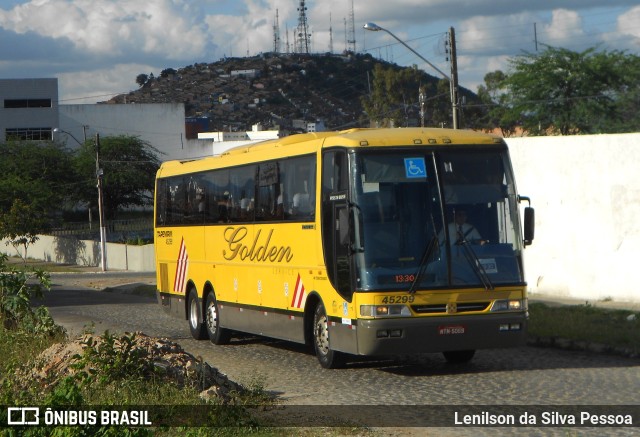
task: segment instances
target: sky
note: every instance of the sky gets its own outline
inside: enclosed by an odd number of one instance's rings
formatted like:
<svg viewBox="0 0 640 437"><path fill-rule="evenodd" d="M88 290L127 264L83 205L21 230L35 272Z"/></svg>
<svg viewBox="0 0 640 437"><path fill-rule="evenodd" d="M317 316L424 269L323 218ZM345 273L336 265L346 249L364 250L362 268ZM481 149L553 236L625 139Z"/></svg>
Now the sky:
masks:
<svg viewBox="0 0 640 437"><path fill-rule="evenodd" d="M295 29L298 25L300 0L0 0L0 78L58 78L60 104L95 103L138 88L135 79L141 73L158 75L164 69L218 61L225 57L253 56L274 50L274 29L277 13L282 52L293 51ZM342 53L347 47L352 15L356 51L404 66L414 65L435 76L441 75L422 59L426 59L441 71L450 74L446 43L449 28L455 29L459 85L476 92L486 73L498 70L508 71L510 57L544 50L545 45L581 51L594 47L606 50L618 50L640 55L640 4L636 0L305 0L311 53ZM362 29L366 22L373 22L387 31L372 32ZM388 32L410 46L420 57L399 43Z"/></svg>

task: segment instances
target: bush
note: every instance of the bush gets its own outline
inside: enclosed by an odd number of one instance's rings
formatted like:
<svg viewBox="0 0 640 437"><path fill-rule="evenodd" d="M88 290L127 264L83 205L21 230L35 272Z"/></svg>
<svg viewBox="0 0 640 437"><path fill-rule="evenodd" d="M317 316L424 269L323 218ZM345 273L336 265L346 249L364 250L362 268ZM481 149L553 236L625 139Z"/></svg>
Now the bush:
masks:
<svg viewBox="0 0 640 437"><path fill-rule="evenodd" d="M40 299L44 297L44 292L50 288L50 279L49 274L37 269L29 271L20 270L7 266L7 254L0 254L0 319L5 329L24 331L30 333L39 333L53 335L63 332L63 328L55 325L46 307L41 306L35 309L32 306L32 299Z"/></svg>

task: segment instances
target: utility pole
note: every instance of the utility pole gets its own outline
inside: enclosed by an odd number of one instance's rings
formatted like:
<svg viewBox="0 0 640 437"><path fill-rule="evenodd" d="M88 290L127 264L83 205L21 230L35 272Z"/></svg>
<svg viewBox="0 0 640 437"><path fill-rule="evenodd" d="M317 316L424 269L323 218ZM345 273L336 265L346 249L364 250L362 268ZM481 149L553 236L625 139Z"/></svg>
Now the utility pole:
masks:
<svg viewBox="0 0 640 437"><path fill-rule="evenodd" d="M372 31L383 31L387 33L435 70L445 79L450 82L453 125L454 130L458 128L458 114L457 91L457 64L455 61L455 36L453 32L453 28L450 28L450 40L449 44L453 43L451 68L453 77L450 77L417 52L411 47L388 30L381 27L374 23L368 22L363 27L364 29Z"/></svg>
<svg viewBox="0 0 640 437"><path fill-rule="evenodd" d="M420 86L419 89L419 97L420 109L421 123L421 127L425 127L425 118L426 112L425 107L426 99L426 95L424 86Z"/></svg>
<svg viewBox="0 0 640 437"><path fill-rule="evenodd" d="M100 232L101 254L101 267L102 271L107 271L106 260L106 228L104 216L103 197L103 171L100 167L99 161L100 157L100 143L99 134L96 133L95 145L96 151L96 171L98 194L98 202L99 216Z"/></svg>
<svg viewBox="0 0 640 437"><path fill-rule="evenodd" d="M459 118L458 85L457 60L456 50L455 33L454 28L450 27L449 35L450 57L451 70L450 87L452 110L453 129L459 129Z"/></svg>

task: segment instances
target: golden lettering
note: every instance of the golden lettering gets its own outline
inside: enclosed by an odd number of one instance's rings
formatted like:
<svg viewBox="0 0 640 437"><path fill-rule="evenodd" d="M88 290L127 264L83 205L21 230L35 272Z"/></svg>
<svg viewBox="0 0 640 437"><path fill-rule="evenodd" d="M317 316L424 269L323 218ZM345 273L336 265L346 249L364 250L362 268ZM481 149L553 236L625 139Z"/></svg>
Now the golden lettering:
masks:
<svg viewBox="0 0 640 437"><path fill-rule="evenodd" d="M293 259L293 254L290 246L282 246L270 245L274 230L270 229L265 239L261 239L262 230L258 230L252 242L245 241L248 233L247 227L227 227L224 232L224 238L227 243L227 249L223 249L223 257L230 261L235 259L265 262L265 261L278 262L289 262Z"/></svg>

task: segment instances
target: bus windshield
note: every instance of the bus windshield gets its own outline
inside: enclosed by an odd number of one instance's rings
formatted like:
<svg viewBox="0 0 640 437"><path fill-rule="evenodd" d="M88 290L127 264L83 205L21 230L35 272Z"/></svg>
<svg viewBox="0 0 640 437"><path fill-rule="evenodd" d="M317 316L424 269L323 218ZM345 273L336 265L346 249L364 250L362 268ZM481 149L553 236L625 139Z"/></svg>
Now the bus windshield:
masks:
<svg viewBox="0 0 640 437"><path fill-rule="evenodd" d="M522 246L517 215L517 198L506 149L479 150L463 149L430 152L404 149L390 152L380 151L357 154L355 166L354 213L358 223L355 241L356 285L360 291L426 289L459 286L492 288L497 285L522 284L523 278L520 258Z"/></svg>

